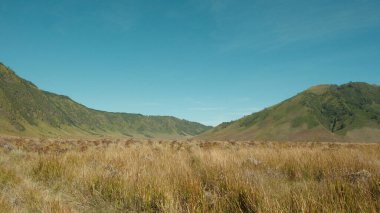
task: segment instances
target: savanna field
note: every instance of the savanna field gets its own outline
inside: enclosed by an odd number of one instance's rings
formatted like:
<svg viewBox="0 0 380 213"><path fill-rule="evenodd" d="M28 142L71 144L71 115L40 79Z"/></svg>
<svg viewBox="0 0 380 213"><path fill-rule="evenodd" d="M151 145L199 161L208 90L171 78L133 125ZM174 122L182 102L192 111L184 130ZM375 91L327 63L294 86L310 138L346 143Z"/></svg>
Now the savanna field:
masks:
<svg viewBox="0 0 380 213"><path fill-rule="evenodd" d="M307 143L243 142L200 141L192 140L183 141L116 140L107 139L87 140L41 139L12 137L2 137L0 143L0 212L7 212L380 212L380 144Z"/></svg>

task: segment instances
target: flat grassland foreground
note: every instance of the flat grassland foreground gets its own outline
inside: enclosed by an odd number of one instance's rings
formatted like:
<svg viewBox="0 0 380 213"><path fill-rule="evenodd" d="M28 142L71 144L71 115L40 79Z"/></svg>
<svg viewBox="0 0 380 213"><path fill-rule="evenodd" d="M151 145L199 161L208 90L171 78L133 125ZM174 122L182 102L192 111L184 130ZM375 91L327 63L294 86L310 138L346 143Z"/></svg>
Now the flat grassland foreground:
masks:
<svg viewBox="0 0 380 213"><path fill-rule="evenodd" d="M380 212L380 144L307 143L239 142L175 141L101 140L56 140L3 137L0 141L0 211L5 212Z"/></svg>

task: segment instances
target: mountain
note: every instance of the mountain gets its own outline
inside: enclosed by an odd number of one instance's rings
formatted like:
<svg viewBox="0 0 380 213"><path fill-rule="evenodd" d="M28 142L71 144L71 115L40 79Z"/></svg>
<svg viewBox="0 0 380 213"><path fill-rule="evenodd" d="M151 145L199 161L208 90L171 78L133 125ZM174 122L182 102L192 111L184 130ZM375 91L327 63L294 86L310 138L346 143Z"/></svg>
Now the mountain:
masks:
<svg viewBox="0 0 380 213"><path fill-rule="evenodd" d="M139 114L117 113L106 112L90 109L72 100L68 97L40 90L34 84L19 77L11 70L2 64L0 64L0 134L4 134L28 136L66 136L75 137L92 136L96 137L101 136L129 137L164 138L182 138L197 135L211 128L201 124L180 119L168 116L144 116Z"/></svg>
<svg viewBox="0 0 380 213"><path fill-rule="evenodd" d="M341 85L320 85L312 87L305 91L295 96L276 105L244 117L238 120L222 124L202 134L199 138L221 140L263 140L286 141L325 141L380 142L380 86L363 83L349 83Z"/></svg>

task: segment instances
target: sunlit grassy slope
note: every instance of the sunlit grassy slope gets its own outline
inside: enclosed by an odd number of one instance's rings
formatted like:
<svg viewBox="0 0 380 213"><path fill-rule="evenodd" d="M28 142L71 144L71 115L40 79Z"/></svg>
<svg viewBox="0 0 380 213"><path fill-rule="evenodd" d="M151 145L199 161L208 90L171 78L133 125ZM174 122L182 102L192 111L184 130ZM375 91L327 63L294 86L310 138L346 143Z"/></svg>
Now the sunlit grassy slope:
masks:
<svg viewBox="0 0 380 213"><path fill-rule="evenodd" d="M201 138L211 139L234 140L271 140L312 141L338 141L371 142L380 142L380 87L376 85L370 85L366 83L349 83L342 85L321 85L313 87L281 103L233 122L224 123L213 129L203 134Z"/></svg>
<svg viewBox="0 0 380 213"><path fill-rule="evenodd" d="M178 119L174 117L166 116L144 116L139 114L117 113L104 112L91 109L75 102L68 97L54 94L40 90L32 83L20 78L12 71L0 63L0 134L24 135L33 136L77 136L79 137L88 136L143 137L152 138L156 137L167 138L177 138L197 135L210 128L201 124Z"/></svg>
<svg viewBox="0 0 380 213"><path fill-rule="evenodd" d="M48 140L13 138L2 138L0 142L0 212L380 212L380 144L307 143L233 142L170 141L102 140Z"/></svg>

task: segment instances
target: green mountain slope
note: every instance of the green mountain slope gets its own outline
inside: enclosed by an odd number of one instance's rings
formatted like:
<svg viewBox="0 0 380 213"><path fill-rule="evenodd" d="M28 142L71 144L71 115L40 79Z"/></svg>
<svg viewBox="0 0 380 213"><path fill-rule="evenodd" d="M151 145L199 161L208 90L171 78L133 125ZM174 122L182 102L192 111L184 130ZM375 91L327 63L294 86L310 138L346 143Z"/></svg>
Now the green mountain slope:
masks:
<svg viewBox="0 0 380 213"><path fill-rule="evenodd" d="M367 142L380 142L380 87L376 85L370 85L366 83L349 83L342 85L321 85L313 87L281 103L256 113L244 117L236 121L222 124L202 134L200 138L208 139L229 140L267 140L290 141L344 141Z"/></svg>
<svg viewBox="0 0 380 213"><path fill-rule="evenodd" d="M0 63L0 134L6 134L32 136L109 136L121 137L123 136L146 137L151 138L155 137L170 138L177 138L197 135L211 128L198 123L178 119L174 117L166 116L144 116L139 114L117 113L104 112L91 109L75 102L68 97L55 94L39 90L34 84L18 77L15 73Z"/></svg>

